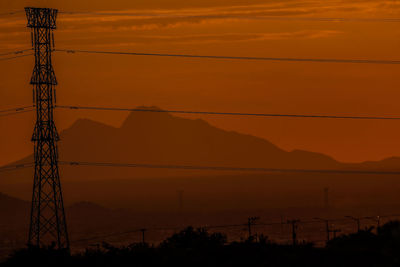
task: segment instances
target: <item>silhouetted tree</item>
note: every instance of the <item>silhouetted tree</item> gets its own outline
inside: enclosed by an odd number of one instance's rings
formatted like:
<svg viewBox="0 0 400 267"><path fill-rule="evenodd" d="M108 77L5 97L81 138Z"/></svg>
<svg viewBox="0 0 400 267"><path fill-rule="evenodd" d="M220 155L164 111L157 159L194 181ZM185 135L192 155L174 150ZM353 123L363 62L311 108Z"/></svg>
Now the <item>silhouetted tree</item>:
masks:
<svg viewBox="0 0 400 267"><path fill-rule="evenodd" d="M141 243L135 243L128 246L118 247L105 243L72 256L66 251L57 250L53 247L42 248L32 247L17 251L1 266L12 267L16 266L37 265L42 267L53 266L62 267L113 266L141 266L145 267L156 266L196 267L215 266L222 267L241 266L256 267L263 266L276 267L297 266L318 267L322 266L327 267L380 266L389 267L400 266L400 222L390 222L377 229L377 234L373 233L372 228L348 235L343 235L330 241L325 248L317 248L308 243L300 243L296 246L275 244L262 235L252 242L248 240L227 244L226 235L219 233L210 233L204 228L196 229L189 227L173 235L156 247Z"/></svg>
<svg viewBox="0 0 400 267"><path fill-rule="evenodd" d="M210 234L205 228L199 228L195 230L193 227L187 227L187 228L178 233L175 234L167 239L161 243L160 248L197 248L214 247L223 246L227 241L226 236L220 233L214 233Z"/></svg>

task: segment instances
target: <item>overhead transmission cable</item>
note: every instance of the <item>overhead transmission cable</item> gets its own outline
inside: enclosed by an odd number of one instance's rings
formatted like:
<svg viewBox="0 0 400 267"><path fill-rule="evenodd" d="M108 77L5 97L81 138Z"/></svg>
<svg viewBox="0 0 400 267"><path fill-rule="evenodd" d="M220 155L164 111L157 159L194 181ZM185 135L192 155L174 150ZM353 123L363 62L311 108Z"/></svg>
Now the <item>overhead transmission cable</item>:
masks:
<svg viewBox="0 0 400 267"><path fill-rule="evenodd" d="M23 13L25 13L25 11L19 10L14 10L16 11L12 11L0 13L0 16L6 16L18 14Z"/></svg>
<svg viewBox="0 0 400 267"><path fill-rule="evenodd" d="M131 230L113 233L85 238L74 240L71 242L76 243L83 242L87 241L96 240L109 237L113 237L132 233L136 233L140 232L144 229L147 231L176 231L184 229L181 227L161 227L145 228L141 227L143 228L139 228ZM230 225L224 225L206 226L202 226L196 228L215 229L225 228L242 227L247 226L247 224L232 224ZM285 224L287 223L271 223L269 224L264 224L266 225ZM261 225L263 224L254 224L254 226Z"/></svg>
<svg viewBox="0 0 400 267"><path fill-rule="evenodd" d="M143 229L147 231L168 230L175 231L185 229L182 227L167 227L143 228L142 228L106 234L94 236L86 238L78 239L71 241L74 243L78 243L88 241L96 240L105 238L118 236L133 233L137 233L142 231ZM212 225L198 226L193 228L216 229L223 229L239 227L246 227L248 226L247 222L242 224L218 225ZM262 226L290 225L290 222L259 222L261 223L256 223L251 226L255 226L253 227ZM353 223L347 218L333 218L326 220L332 223L337 223L346 224ZM322 220L300 220L298 223L302 225L305 224L319 224L324 222ZM382 218L397 217L400 215L384 215L378 217ZM360 220L366 220L374 217L373 215L368 217L361 217Z"/></svg>
<svg viewBox="0 0 400 267"><path fill-rule="evenodd" d="M31 112L35 111L33 109L31 110L27 110L15 112L12 112L0 114L0 117L5 117L10 116L17 115L30 112Z"/></svg>
<svg viewBox="0 0 400 267"><path fill-rule="evenodd" d="M107 234L85 238L73 240L70 242L75 243L77 243L89 241L100 239L109 238L107 237L112 237L129 234L132 233L136 233L141 231L137 229L136 229L134 230L133 230L121 232Z"/></svg>
<svg viewBox="0 0 400 267"><path fill-rule="evenodd" d="M26 113L34 111L34 106L27 106L25 107L16 108L12 109L0 110L0 117L4 117L16 115L24 113Z"/></svg>
<svg viewBox="0 0 400 267"><path fill-rule="evenodd" d="M152 231L178 231L184 229L181 227L159 227L145 228L141 227L143 228L139 228L131 230L101 235L89 237L88 238L76 239L71 242L76 243L100 239L105 238L118 236L133 233L137 233L143 231L141 230ZM203 227L201 226L197 228L213 229L224 228L240 227L247 226L247 224L234 224L230 225L226 225L206 226Z"/></svg>
<svg viewBox="0 0 400 267"><path fill-rule="evenodd" d="M0 61L3 61L16 59L29 56L33 55L35 54L31 53L29 54L24 54L11 57L1 58L0 57Z"/></svg>
<svg viewBox="0 0 400 267"><path fill-rule="evenodd" d="M28 105L30 106L25 106L13 108L8 109L0 110L0 115L1 113L12 112L16 112L23 111L29 109L34 108L34 105Z"/></svg>
<svg viewBox="0 0 400 267"><path fill-rule="evenodd" d="M28 51L32 51L32 48L27 48L29 49L18 50L2 53L0 53L0 56L12 55L17 54L22 54Z"/></svg>
<svg viewBox="0 0 400 267"><path fill-rule="evenodd" d="M34 163L23 163L25 164L10 165L2 167L0 167L0 172L4 172L13 171L15 170L29 168L34 166Z"/></svg>
<svg viewBox="0 0 400 267"><path fill-rule="evenodd" d="M292 16L294 17L282 16L268 16L256 15L252 16L247 14L211 14L207 15L197 14L179 14L157 13L124 12L114 12L82 11L61 11L58 13L65 15L86 15L109 16L137 17L140 18L144 17L165 18L180 18L184 19L191 18L216 19L235 19L258 20L281 21L307 21L314 22L312 21L321 22L387 22L396 23L400 22L400 18L365 18L355 17L351 18L341 17L300 17Z"/></svg>
<svg viewBox="0 0 400 267"><path fill-rule="evenodd" d="M211 59L234 60L239 60L262 61L275 61L298 62L303 62L326 63L339 63L362 64L381 64L398 65L400 64L400 60L385 60L363 59L345 59L323 58L301 58L279 57L261 57L239 56L228 56L206 55L184 54L157 53L128 52L116 51L85 50L68 49L55 49L56 52L75 53L99 54L112 55L146 56L161 57L193 58L191 59Z"/></svg>
<svg viewBox="0 0 400 267"><path fill-rule="evenodd" d="M203 111L181 110L166 110L154 109L132 108L123 108L107 107L85 106L58 105L57 105L56 108L60 109L83 110L108 111L115 111L138 112L163 113L187 114L210 115L235 116L243 116L266 117L277 117L300 118L309 118L332 119L346 119L369 120L400 120L400 117L393 117L371 116L356 116L334 115L307 114L291 114L269 113L254 113L232 112L223 112Z"/></svg>
<svg viewBox="0 0 400 267"><path fill-rule="evenodd" d="M89 162L67 161L60 161L60 165L83 166L108 167L142 168L155 169L168 169L191 170L200 170L204 171L208 170L213 171L222 171L245 172L255 172L262 173L260 172L283 173L307 173L334 174L371 175L400 175L400 171L381 171L365 170L331 169L290 169L254 167L236 167L214 166L181 165L170 165L154 164L132 163L121 163L99 162Z"/></svg>

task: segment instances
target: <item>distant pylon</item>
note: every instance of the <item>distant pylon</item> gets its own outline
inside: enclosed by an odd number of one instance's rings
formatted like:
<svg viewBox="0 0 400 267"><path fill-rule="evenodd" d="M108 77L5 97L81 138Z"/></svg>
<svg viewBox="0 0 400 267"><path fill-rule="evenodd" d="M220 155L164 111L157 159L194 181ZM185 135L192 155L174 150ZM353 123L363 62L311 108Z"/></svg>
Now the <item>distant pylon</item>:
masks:
<svg viewBox="0 0 400 267"><path fill-rule="evenodd" d="M298 223L300 223L300 220L296 219L292 219L294 220L288 220L288 223L292 225L292 245L295 246L297 245L297 233Z"/></svg>
<svg viewBox="0 0 400 267"><path fill-rule="evenodd" d="M25 7L28 22L27 27L31 28L32 34L32 45L34 49L35 59L35 64L31 81L34 91L34 99L36 110L36 122L32 140L34 143L34 150L35 170L33 186L32 203L28 244L41 247L54 245L57 249L69 249L69 243L64 208L58 165L58 159L57 142L59 138L53 118L53 114L55 99L55 88L57 82L52 65L52 59L51 55L54 48L54 43L53 30L56 29L56 19L58 11L54 9Z"/></svg>
<svg viewBox="0 0 400 267"><path fill-rule="evenodd" d="M252 226L255 225L256 221L260 219L260 217L248 217L247 228L248 226L248 237L249 235L248 239L249 241L253 241L254 240L254 236L252 234Z"/></svg>
<svg viewBox="0 0 400 267"><path fill-rule="evenodd" d="M184 192L183 190L179 190L177 191L178 197L178 211L179 213L183 213L184 207Z"/></svg>
<svg viewBox="0 0 400 267"><path fill-rule="evenodd" d="M325 209L329 209L330 208L329 197L329 189L330 188L326 187L324 189L324 207Z"/></svg>

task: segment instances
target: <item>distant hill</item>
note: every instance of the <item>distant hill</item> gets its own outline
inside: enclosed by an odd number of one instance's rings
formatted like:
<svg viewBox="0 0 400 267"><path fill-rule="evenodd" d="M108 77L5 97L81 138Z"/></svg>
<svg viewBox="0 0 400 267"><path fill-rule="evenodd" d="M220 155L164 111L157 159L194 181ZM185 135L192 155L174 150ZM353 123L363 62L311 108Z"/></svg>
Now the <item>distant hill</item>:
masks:
<svg viewBox="0 0 400 267"><path fill-rule="evenodd" d="M212 166L291 168L334 169L356 168L361 169L400 169L400 158L392 158L377 162L368 162L357 164L349 164L341 163L324 154L299 150L285 151L264 139L231 131L226 131L213 126L201 119L190 119L173 116L167 113L147 112L132 112L119 129L105 124L87 119L79 119L69 128L60 133L61 139L59 145L60 157L61 161L83 161L129 163L141 163ZM148 176L152 177L169 174L173 176L177 175L176 171L141 170L117 172L108 172L104 169L100 171L91 171L82 175L72 173L71 177L77 177L87 179L107 177L111 174L115 176L121 174L119 178L126 177L141 177ZM33 162L33 155L18 162ZM157 109L155 106L148 109ZM184 172L185 176L189 172Z"/></svg>
<svg viewBox="0 0 400 267"><path fill-rule="evenodd" d="M99 233L109 233L132 227L132 221L129 212L111 210L90 202L80 202L66 207L65 211L67 215L68 225L72 240L87 237L95 236ZM0 258L2 257L1 253L1 249L7 247L23 247L26 243L29 226L30 202L19 199L0 192Z"/></svg>
<svg viewBox="0 0 400 267"><path fill-rule="evenodd" d="M183 189L188 193L187 206L204 209L206 204L211 208L228 206L243 207L247 205L288 205L292 203L300 205L308 205L320 201L323 188L329 186L344 201L355 203L363 196L374 203L377 194L382 194L381 199L390 197L398 188L396 177L388 177L357 175L289 174L257 174L230 172L159 169L62 166L60 167L66 202L90 201L116 207L127 207L142 210L150 209L177 210L177 190ZM400 169L400 158L392 158L377 162L368 162L356 164L341 163L324 154L297 150L293 151L285 151L266 140L257 137L219 129L202 120L177 117L167 113L132 112L119 129L102 123L86 119L77 120L71 127L60 133L61 139L59 145L60 161L73 161L189 165L239 167L255 167L317 169L327 169L396 170ZM3 191L25 199L30 199L33 172L30 168L1 174L0 185ZM34 158L30 156L16 163L32 162ZM213 198L215 204L209 204ZM355 191L360 196L355 197Z"/></svg>
<svg viewBox="0 0 400 267"><path fill-rule="evenodd" d="M112 215L113 211L96 204L87 201L85 202L78 202L66 207L66 210L70 216L72 220L79 220L83 221L92 220L98 220L102 218L108 218ZM31 206L31 202L27 201L14 197L8 195L0 192L0 218L2 218L2 221L7 219L8 221L12 220L21 219L21 217L26 217L25 219L29 217L29 213ZM13 221L12 224L15 224L19 222ZM23 223L26 224L26 220L23 220Z"/></svg>
<svg viewBox="0 0 400 267"><path fill-rule="evenodd" d="M27 209L25 208L30 207L30 202L26 201L13 197L12 197L0 192L0 213L5 212L15 212L22 209Z"/></svg>
<svg viewBox="0 0 400 267"><path fill-rule="evenodd" d="M10 226L21 225L21 222L25 222L29 217L30 202L19 199L0 192L0 227L8 229Z"/></svg>
<svg viewBox="0 0 400 267"><path fill-rule="evenodd" d="M132 162L139 163L170 164L179 164L252 167L303 168L315 167L322 168L336 168L342 165L328 156L318 153L297 150L290 152L284 151L268 141L257 137L224 130L215 127L200 119L195 120L172 116L168 113L132 112L120 128L115 128L101 123L86 119L79 119L72 126L61 133L61 140L59 147L61 160L68 161ZM32 156L23 161L32 161Z"/></svg>

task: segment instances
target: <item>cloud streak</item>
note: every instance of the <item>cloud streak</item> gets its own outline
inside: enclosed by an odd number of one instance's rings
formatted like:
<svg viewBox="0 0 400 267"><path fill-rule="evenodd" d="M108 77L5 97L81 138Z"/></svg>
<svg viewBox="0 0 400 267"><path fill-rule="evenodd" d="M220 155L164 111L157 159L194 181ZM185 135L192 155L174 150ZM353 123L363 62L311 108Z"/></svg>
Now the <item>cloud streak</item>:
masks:
<svg viewBox="0 0 400 267"><path fill-rule="evenodd" d="M320 30L303 30L301 31L269 33L236 33L214 34L197 34L173 36L169 35L142 35L136 36L131 40L127 42L121 42L115 43L114 38L96 44L97 47L108 46L112 44L113 46L128 47L136 45L151 44L155 43L160 44L196 44L219 43L232 43L245 42L269 40L307 39L324 38L332 37L341 34L341 31ZM85 45L86 41L89 46L93 41L89 39L87 39L80 44Z"/></svg>
<svg viewBox="0 0 400 267"><path fill-rule="evenodd" d="M131 10L117 11L109 11L67 14L69 13L61 14L59 19L60 23L60 29L67 31L88 31L93 30L102 32L155 30L159 29L183 27L190 25L221 24L229 22L273 20L278 21L285 21L290 20L338 22L342 21L400 22L400 18L395 16L400 14L400 4L390 1L356 1L351 2L345 1L293 1L273 2L261 5L247 5L206 8L174 9L152 9L136 11Z"/></svg>
<svg viewBox="0 0 400 267"><path fill-rule="evenodd" d="M164 36L155 31L166 29L177 29L185 27L216 25L226 25L245 21L250 22L266 20L283 21L324 21L328 22L347 21L377 21L400 22L395 16L400 15L400 4L396 1L356 0L350 2L345 0L327 1L314 0L304 1L286 0L288 1L269 1L265 4L213 6L210 1L209 6L174 9L145 9L117 11L85 12L61 12L58 20L59 24L58 34L69 37L64 40L81 40L85 43L89 40L98 39L100 32L103 36L98 40L100 45L110 42L106 39L111 36L115 37L119 34L117 43L138 44L158 42L183 44L196 42L203 43L234 42L289 39L308 38L324 38L340 34L336 30L326 30L313 31L305 29L291 32L243 33L238 33L198 35ZM12 42L17 42L24 40L22 36L26 35L26 29L22 29L26 23L22 17L15 20L7 20L0 17L0 44L5 43L6 39ZM129 37L129 32L135 32L135 38Z"/></svg>

